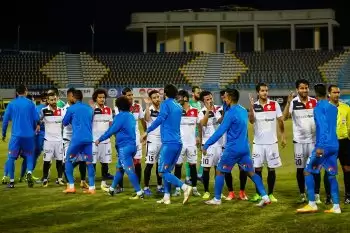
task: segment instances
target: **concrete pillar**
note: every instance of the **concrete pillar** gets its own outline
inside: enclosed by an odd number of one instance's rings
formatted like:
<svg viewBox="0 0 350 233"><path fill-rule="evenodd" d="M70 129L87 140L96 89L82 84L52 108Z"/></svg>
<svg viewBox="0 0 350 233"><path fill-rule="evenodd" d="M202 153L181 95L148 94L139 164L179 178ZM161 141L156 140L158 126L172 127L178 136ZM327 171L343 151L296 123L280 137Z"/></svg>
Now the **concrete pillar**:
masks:
<svg viewBox="0 0 350 233"><path fill-rule="evenodd" d="M146 53L147 53L147 28L145 25L143 28L143 52Z"/></svg>
<svg viewBox="0 0 350 233"><path fill-rule="evenodd" d="M258 26L256 23L254 26L254 35L253 33L254 37L254 51L259 51L258 38L259 31L258 30Z"/></svg>
<svg viewBox="0 0 350 233"><path fill-rule="evenodd" d="M318 27L314 29L314 48L315 50L319 50L320 48L320 27L319 29Z"/></svg>
<svg viewBox="0 0 350 233"><path fill-rule="evenodd" d="M295 37L296 33L295 28L295 24L291 24L290 32L291 38L291 50L295 50L296 48L296 35Z"/></svg>
<svg viewBox="0 0 350 233"><path fill-rule="evenodd" d="M221 30L220 25L217 25L216 40L216 52L219 53L220 53L220 49L221 37Z"/></svg>
<svg viewBox="0 0 350 233"><path fill-rule="evenodd" d="M334 49L334 45L333 30L333 26L331 22L329 22L328 25L328 48L329 50L333 50Z"/></svg>
<svg viewBox="0 0 350 233"><path fill-rule="evenodd" d="M185 52L184 43L184 28L182 24L180 27L180 50L181 52Z"/></svg>

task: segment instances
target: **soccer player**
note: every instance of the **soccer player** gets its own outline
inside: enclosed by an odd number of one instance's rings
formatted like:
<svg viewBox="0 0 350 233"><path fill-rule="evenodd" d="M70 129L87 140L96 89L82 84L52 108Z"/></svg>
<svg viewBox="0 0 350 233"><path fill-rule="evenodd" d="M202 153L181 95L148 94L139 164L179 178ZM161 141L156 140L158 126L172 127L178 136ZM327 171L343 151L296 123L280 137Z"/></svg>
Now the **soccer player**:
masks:
<svg viewBox="0 0 350 233"><path fill-rule="evenodd" d="M158 193L164 193L164 189L162 186L162 179L159 175L158 168L158 162L161 145L160 126L148 135L147 141L146 158L146 166L144 170L144 192L146 196L151 196L152 194L149 188L149 184L151 176L151 172L154 164L156 164L157 188ZM148 128L159 115L160 107L160 103L161 103L159 91L155 90L148 92L149 98L144 99L146 106L144 113L144 118Z"/></svg>
<svg viewBox="0 0 350 233"><path fill-rule="evenodd" d="M294 99L293 97L293 93L290 93L285 107L283 113L284 121L292 117L293 125L293 132L294 154L295 163L297 170L296 174L300 195L299 203L306 203L304 170L307 160L314 148L315 138L315 129L314 114L313 110L317 103L316 99L309 96L309 82L304 79L300 79L295 82L297 95ZM320 192L320 174L314 174L315 184L315 198L317 204L321 204L319 192Z"/></svg>
<svg viewBox="0 0 350 233"><path fill-rule="evenodd" d="M282 147L285 147L286 141L284 131L284 124L282 112L279 103L268 99L268 86L264 83L259 83L256 87L256 91L258 95L258 99L255 103L252 96L250 94L250 101L249 120L251 124L254 124L254 141L252 155L255 173L262 177L262 168L265 162L267 163L268 171L267 184L268 182L268 193L269 197L272 202L277 202L277 200L274 196L273 193L276 177L275 169L282 166L281 160L279 154L277 134L277 122L280 133ZM257 189L257 193L253 197L251 201L255 202L261 199Z"/></svg>
<svg viewBox="0 0 350 233"><path fill-rule="evenodd" d="M135 126L137 151L134 157L135 170L137 177L138 175L139 182L141 182L141 178L142 168L141 164L142 152L142 145L140 142L139 120L140 120L142 125L144 129L146 129L146 125L144 121L141 119L144 119L144 113L141 105L137 103L134 102L133 98L133 94L132 90L128 87L125 87L122 91L122 95L128 98L131 104L130 112L134 115L136 127ZM117 193L123 191L123 179L121 179L118 189L116 191ZM117 107L115 107L115 114L117 115L119 111Z"/></svg>
<svg viewBox="0 0 350 233"><path fill-rule="evenodd" d="M158 170L164 181L164 197L158 203L171 204L170 198L171 186L172 183L176 187L181 187L184 192L184 197L183 204L187 203L191 193L192 193L192 187L185 184L174 175L171 173L180 155L182 149L182 145L180 129L180 125L182 113L182 108L175 99L177 97L178 91L174 85L169 84L164 87L164 92L166 100L162 102L158 116L142 137L142 141L145 142L149 133L153 131L159 126L161 131L161 140L162 144L160 152L159 165Z"/></svg>
<svg viewBox="0 0 350 233"><path fill-rule="evenodd" d="M183 107L183 111L180 126L181 138L183 145L180 155L176 163L174 173L177 178L181 180L182 169L182 165L185 159L189 164L190 167L191 181L193 189L193 196L201 196L196 187L197 183L197 171L196 167L197 161L197 155L196 134L196 130L198 119L198 109L194 108L189 105L189 93L184 90L180 90L177 96L177 100L181 105ZM173 196L181 196L181 191L180 187L176 187L176 190Z"/></svg>
<svg viewBox="0 0 350 233"><path fill-rule="evenodd" d="M93 128L93 140L95 141L101 137L107 130L112 123L113 119L112 114L112 109L105 105L106 100L107 96L107 92L103 89L98 89L93 92L92 98L95 104L94 109ZM101 164L101 170L102 176L101 189L108 192L108 188L106 181L108 178L108 164L112 162L111 153L111 143L109 138L106 140L100 142L98 146L93 143L93 163L96 170L96 163L98 160Z"/></svg>
<svg viewBox="0 0 350 233"><path fill-rule="evenodd" d="M80 183L80 187L84 189L89 189L89 185L86 182L86 162L82 161L82 157L78 154L77 159L73 165L73 167L75 167L79 165L80 179L81 177ZM64 127L63 128L63 140L64 156L64 160L66 159L67 153L72 137L72 127L70 124ZM67 101L66 105L62 108L62 113L63 117L64 117L69 107L73 105L75 100L73 95L75 90L75 88L69 88L67 91ZM65 164L63 164L63 170L65 170ZM66 179L68 181L66 174L65 173Z"/></svg>
<svg viewBox="0 0 350 233"><path fill-rule="evenodd" d="M215 197L204 203L211 205L221 205L221 200L222 190L224 183L224 173L231 173L233 166L237 163L244 169L255 184L261 195L262 199L256 206L262 206L272 203L267 195L263 185L261 177L255 174L251 158L250 157L250 153L248 137L248 117L247 110L237 103L239 99L239 92L235 89L228 89L225 93L225 101L229 108L225 114L222 122L214 134L207 139L203 147L203 154L207 155L207 150L213 145L227 132L227 140L225 149L216 170L215 187Z"/></svg>
<svg viewBox="0 0 350 233"><path fill-rule="evenodd" d="M136 195L129 199L142 199L144 195L140 186L137 175L135 173L135 169L133 161L134 156L137 151L136 141L135 118L130 112L131 103L127 97L121 95L116 101L116 105L119 110L113 121L113 124L109 128L99 139L95 141L96 147L102 142L114 135L116 136L116 147L118 155L117 171L112 184L109 188L109 194L113 196L115 187L120 181L123 177L123 173L120 169L121 167L125 171L136 192Z"/></svg>
<svg viewBox="0 0 350 233"><path fill-rule="evenodd" d="M95 170L92 163L93 158L92 157L92 132L93 110L89 105L82 103L83 95L80 90L74 90L73 96L75 104L71 106L67 109L66 113L63 119L63 126L65 127L72 124L72 137L71 142L67 151L65 168L68 181L67 189L63 191L66 193L75 193L76 191L74 184L73 170L73 162L75 162L79 154L81 154L83 159L87 164L89 184L89 189L84 191L84 193L91 194L95 194Z"/></svg>
<svg viewBox="0 0 350 233"><path fill-rule="evenodd" d="M198 110L199 113L202 108L200 100L200 96L201 90L199 86L193 86L192 89L192 97L189 101L190 106ZM201 148L201 127L196 126L196 140L197 146L200 150ZM191 178L191 172L190 167L188 162L187 161L185 165L186 173L186 183L191 185L190 176ZM200 164L200 167L198 173L198 177L201 181L203 179L201 179L203 172L203 168Z"/></svg>
<svg viewBox="0 0 350 233"><path fill-rule="evenodd" d="M57 107L57 97L55 93L51 92L48 96L48 106L43 108L40 113L40 117L41 121L45 126L45 134L44 148L43 179L43 187L48 187L48 182L49 170L51 166L52 159L56 159L56 167L58 176L57 178L59 186L65 184L62 179L63 173L63 149L62 126L62 122L63 118L62 109ZM37 126L37 131L40 131L41 124Z"/></svg>
<svg viewBox="0 0 350 233"><path fill-rule="evenodd" d="M340 94L340 90L338 86L334 85L330 85L328 88L329 97L330 103L338 107L337 124L337 134L339 145L338 157L342 168L344 178L345 198L344 204L350 204L350 139L349 141L350 133L350 107L346 104L339 101ZM327 197L326 203L328 204L331 203L331 192L329 183L329 179L327 177L325 172L324 184L326 189Z"/></svg>
<svg viewBox="0 0 350 233"><path fill-rule="evenodd" d="M49 89L47 93L47 94L54 93L55 93L58 99L57 102L57 107L62 108L66 105L65 104L59 97L59 92L57 88L53 87Z"/></svg>
<svg viewBox="0 0 350 233"><path fill-rule="evenodd" d="M247 180L247 175L245 171L240 167L239 168L240 189L240 190L238 199L243 200L248 200L248 198L245 192L245 188ZM233 178L231 173L225 173L225 180L229 193L227 197L226 196L226 200L232 200L236 198L233 188ZM225 99L225 95L226 91L222 90L221 92L220 90L220 96L222 101L222 105L218 110L221 115L221 117L218 121L218 123L221 123L224 117L224 114L228 111L230 106L226 104ZM222 150L223 152L225 148L227 135L226 136L226 132L221 139L219 141L222 146Z"/></svg>
<svg viewBox="0 0 350 233"><path fill-rule="evenodd" d="M304 171L309 203L302 208L297 210L298 213L316 212L318 209L315 199L315 194L314 190L315 182L312 174L319 173L321 168L325 168L325 172L327 173L330 184L331 195L333 203L333 208L324 212L329 213L335 213L340 214L341 210L339 204L339 192L338 183L336 179L337 171L337 159L339 144L336 131L338 110L336 106L328 102L327 97L326 99L327 91L325 84L316 84L314 88L318 102L314 110L314 118L316 126L316 140L315 147L307 161L307 163Z"/></svg>
<svg viewBox="0 0 350 233"><path fill-rule="evenodd" d="M216 106L214 106L213 97L212 93L208 91L202 91L200 95L201 100L204 104L204 106L199 113L198 118L200 125L202 133L202 142L203 144L212 136L216 129L218 125L218 121L221 117L221 114L216 110ZM218 141L212 146L210 147L206 155L202 154L202 158L201 162L203 169L203 183L205 192L202 197L204 199L209 199L210 197L209 187L210 177L210 167L216 167L221 156L222 151L222 147Z"/></svg>
<svg viewBox="0 0 350 233"><path fill-rule="evenodd" d="M8 185L9 188L14 188L14 176L15 162L20 152L26 157L27 165L27 182L29 187L33 187L34 183L34 179L32 177L33 164L34 156L33 157L34 149L34 138L36 126L39 121L39 116L32 101L31 101L26 98L28 91L25 85L21 84L16 88L17 98L13 100L7 105L3 119L2 130L2 140L5 141L6 137L6 133L9 121L13 121L12 122L11 138L8 147L8 160L6 163L7 169L10 176L10 182Z"/></svg>

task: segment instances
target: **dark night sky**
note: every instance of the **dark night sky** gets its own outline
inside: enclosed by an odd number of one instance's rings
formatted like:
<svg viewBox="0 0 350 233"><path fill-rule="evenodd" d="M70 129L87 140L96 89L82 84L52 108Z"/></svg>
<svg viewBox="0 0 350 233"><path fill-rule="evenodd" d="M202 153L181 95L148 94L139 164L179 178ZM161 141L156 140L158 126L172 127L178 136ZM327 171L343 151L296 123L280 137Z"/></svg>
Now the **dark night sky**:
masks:
<svg viewBox="0 0 350 233"><path fill-rule="evenodd" d="M130 16L132 12L166 11L180 9L217 8L222 5L235 4L241 6L248 6L263 10L321 8L333 8L336 12L336 20L340 23L341 27L335 30L335 46L350 45L350 24L346 25L348 21L348 11L345 6L347 1L343 0L324 1L320 0L272 1L264 0L238 0L186 1L182 0L168 1L158 1L150 0L139 3L135 1L101 0L43 0L38 1L11 1L7 8L3 7L0 17L0 48L15 48L17 41L17 25L20 24L20 44L22 49L37 49L48 50L48 48L73 52L90 51L91 47L91 35L90 24L95 21L95 52L142 51L142 35L135 33L126 32L125 28L130 21ZM301 47L312 46L312 31L297 34L297 40ZM289 44L287 32L276 35L282 38L286 38L286 42L279 45L282 47ZM321 46L326 46L328 42L322 38L327 38L326 31L321 33ZM266 38L265 42L269 38L275 39L275 35Z"/></svg>

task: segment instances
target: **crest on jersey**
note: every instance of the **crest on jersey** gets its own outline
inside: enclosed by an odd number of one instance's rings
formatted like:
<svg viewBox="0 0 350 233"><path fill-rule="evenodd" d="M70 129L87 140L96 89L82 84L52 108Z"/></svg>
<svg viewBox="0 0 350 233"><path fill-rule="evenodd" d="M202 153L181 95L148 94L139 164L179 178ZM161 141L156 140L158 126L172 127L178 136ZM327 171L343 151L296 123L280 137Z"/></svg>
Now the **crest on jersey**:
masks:
<svg viewBox="0 0 350 233"><path fill-rule="evenodd" d="M271 109L271 105L267 105L267 109L270 110Z"/></svg>
<svg viewBox="0 0 350 233"><path fill-rule="evenodd" d="M310 101L309 106L310 108L314 106L313 105Z"/></svg>

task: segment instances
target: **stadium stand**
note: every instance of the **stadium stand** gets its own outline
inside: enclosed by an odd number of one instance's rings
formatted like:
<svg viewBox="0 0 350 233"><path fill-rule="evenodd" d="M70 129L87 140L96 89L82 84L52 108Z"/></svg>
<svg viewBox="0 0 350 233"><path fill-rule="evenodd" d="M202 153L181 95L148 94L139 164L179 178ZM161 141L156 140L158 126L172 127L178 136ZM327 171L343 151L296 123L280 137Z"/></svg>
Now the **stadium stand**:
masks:
<svg viewBox="0 0 350 233"><path fill-rule="evenodd" d="M107 76L110 71L105 65L95 60L88 54L84 53L80 53L80 60L82 68L82 73L85 87L86 86L94 86L98 85L99 81L105 76Z"/></svg>
<svg viewBox="0 0 350 233"><path fill-rule="evenodd" d="M342 67L338 71L337 76L338 84L341 88L350 89L350 54L346 59L346 60Z"/></svg>
<svg viewBox="0 0 350 233"><path fill-rule="evenodd" d="M65 53L61 52L55 56L47 63L43 66L40 70L46 77L53 81L57 86L61 87L65 87L68 83L68 77L67 73L66 60Z"/></svg>
<svg viewBox="0 0 350 233"><path fill-rule="evenodd" d="M21 52L17 53L0 53L0 88L14 88L19 84L24 83L30 88L47 88L50 86L54 85L54 82L47 78L44 74L40 72L40 68L44 66L47 63L53 58L53 54L40 52Z"/></svg>

